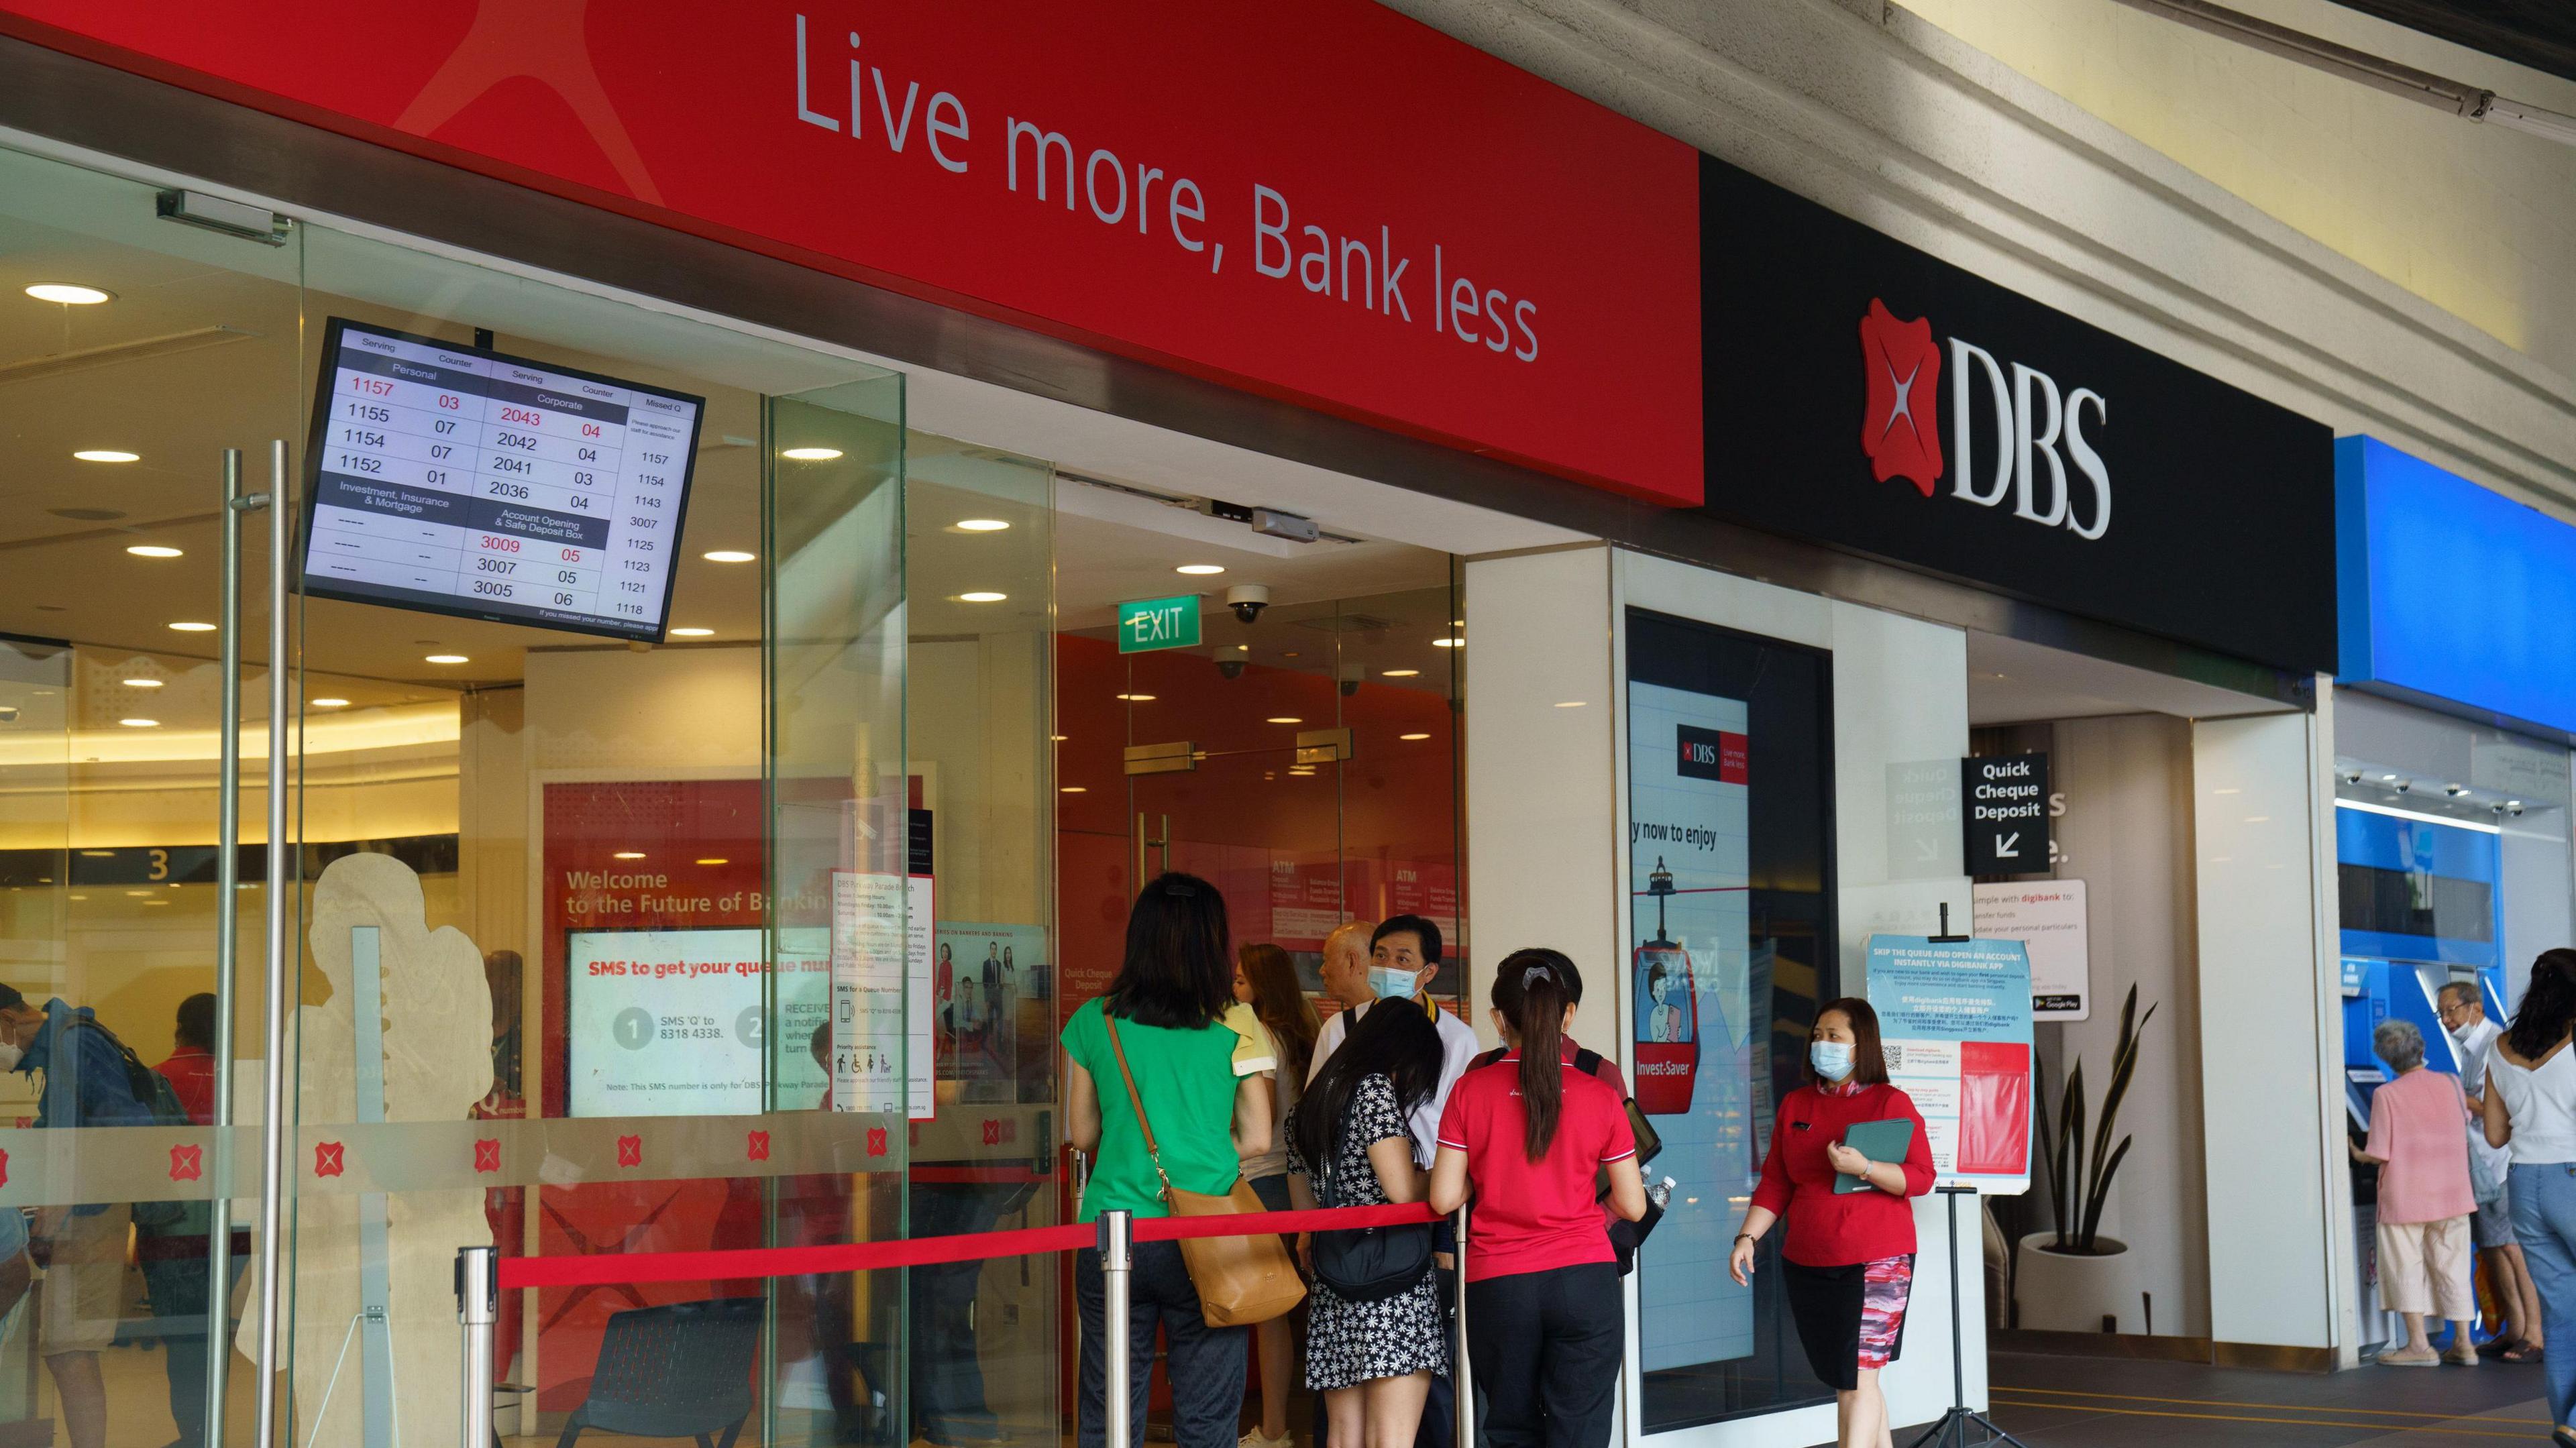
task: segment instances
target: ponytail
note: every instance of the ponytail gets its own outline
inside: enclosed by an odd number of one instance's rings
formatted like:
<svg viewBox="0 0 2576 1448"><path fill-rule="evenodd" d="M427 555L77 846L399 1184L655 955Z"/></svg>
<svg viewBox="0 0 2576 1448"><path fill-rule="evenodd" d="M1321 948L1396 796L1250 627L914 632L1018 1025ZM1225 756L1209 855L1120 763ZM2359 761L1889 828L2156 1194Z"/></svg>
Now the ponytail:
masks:
<svg viewBox="0 0 2576 1448"><path fill-rule="evenodd" d="M1573 977L1573 965L1563 954L1547 948L1528 948L1511 953L1498 966L1498 979L1514 982L1518 998L1511 1011L1520 1054L1518 1080L1526 1119L1525 1151L1530 1162L1542 1161L1551 1145L1559 1122L1562 1096L1562 1036L1565 1013L1573 1001L1566 982Z"/></svg>

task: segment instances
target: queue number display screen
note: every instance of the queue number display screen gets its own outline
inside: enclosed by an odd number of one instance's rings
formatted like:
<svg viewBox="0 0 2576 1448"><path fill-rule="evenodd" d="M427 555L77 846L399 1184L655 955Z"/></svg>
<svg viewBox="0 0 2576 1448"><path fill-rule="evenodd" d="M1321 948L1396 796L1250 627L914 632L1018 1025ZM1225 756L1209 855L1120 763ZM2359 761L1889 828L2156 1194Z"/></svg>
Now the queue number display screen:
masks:
<svg viewBox="0 0 2576 1448"><path fill-rule="evenodd" d="M307 594L641 641L661 642L705 402L699 397L333 317L327 327L307 473L302 590Z"/></svg>

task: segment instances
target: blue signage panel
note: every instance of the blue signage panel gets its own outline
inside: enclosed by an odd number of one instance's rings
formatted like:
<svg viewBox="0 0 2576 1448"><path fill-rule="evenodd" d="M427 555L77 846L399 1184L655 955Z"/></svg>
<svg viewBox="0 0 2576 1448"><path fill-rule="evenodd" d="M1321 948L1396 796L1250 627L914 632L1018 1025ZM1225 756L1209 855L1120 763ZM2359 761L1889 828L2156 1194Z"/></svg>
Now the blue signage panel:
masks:
<svg viewBox="0 0 2576 1448"><path fill-rule="evenodd" d="M2576 730L2576 528L2368 437L2347 437L2336 442L2341 681L2376 682L2559 731Z"/></svg>

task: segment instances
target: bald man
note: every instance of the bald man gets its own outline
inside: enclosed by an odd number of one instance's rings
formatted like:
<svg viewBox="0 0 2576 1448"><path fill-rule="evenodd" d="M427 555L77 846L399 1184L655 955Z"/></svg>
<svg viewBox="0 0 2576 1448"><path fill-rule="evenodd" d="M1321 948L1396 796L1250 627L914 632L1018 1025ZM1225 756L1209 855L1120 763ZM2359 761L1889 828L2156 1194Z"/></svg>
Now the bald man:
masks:
<svg viewBox="0 0 2576 1448"><path fill-rule="evenodd" d="M1342 924L1329 933L1324 943L1319 974L1324 989L1347 1009L1368 1003L1375 998L1368 981L1374 922L1358 921Z"/></svg>

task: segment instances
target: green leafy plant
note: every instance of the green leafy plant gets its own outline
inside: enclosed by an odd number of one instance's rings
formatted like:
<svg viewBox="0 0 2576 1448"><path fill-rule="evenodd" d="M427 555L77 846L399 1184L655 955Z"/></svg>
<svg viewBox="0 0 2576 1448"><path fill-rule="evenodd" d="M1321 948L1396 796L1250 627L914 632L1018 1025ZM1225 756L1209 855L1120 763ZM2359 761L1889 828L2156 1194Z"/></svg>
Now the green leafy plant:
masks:
<svg viewBox="0 0 2576 1448"><path fill-rule="evenodd" d="M2065 1254L2099 1255L2099 1225L2111 1183L2130 1148L2132 1137L2121 1136L2115 1148L2111 1143L2118 1111L2134 1077L2142 1030L2157 1008L2151 1004L2142 1018L2137 1012L2138 990L2133 983L2123 1004L2110 1080L2090 1132L2088 1161L2088 1109L2081 1058L2077 1058L2068 1069L2053 1134L2045 1091L2036 1093L2037 1131L2056 1231L2054 1250Z"/></svg>

